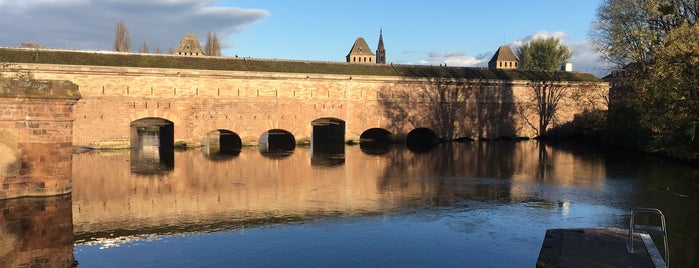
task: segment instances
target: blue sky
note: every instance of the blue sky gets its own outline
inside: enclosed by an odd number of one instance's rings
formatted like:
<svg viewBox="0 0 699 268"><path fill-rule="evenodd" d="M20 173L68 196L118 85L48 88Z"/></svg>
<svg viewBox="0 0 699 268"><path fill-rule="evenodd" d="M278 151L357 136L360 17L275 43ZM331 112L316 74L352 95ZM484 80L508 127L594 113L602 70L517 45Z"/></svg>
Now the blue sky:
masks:
<svg viewBox="0 0 699 268"><path fill-rule="evenodd" d="M152 48L158 46L164 51L177 46L184 33L196 33L203 44L207 30L216 31L222 43L224 56L330 61L342 61L357 37L363 37L374 50L378 42L379 30L383 29L388 62L399 64L416 64L460 66L483 66L499 46L504 44L515 47L534 38L555 36L572 49L574 70L590 72L599 76L606 74L605 66L593 50L587 34L602 0L565 0L437 1L370 1L366 0L338 1L191 0L0 0L0 27L7 29L0 33L0 46L18 46L21 42L30 41L54 48L63 48L97 50L111 50L114 26L119 19L125 22L132 36L132 51L136 51L144 41Z"/></svg>
<svg viewBox="0 0 699 268"><path fill-rule="evenodd" d="M379 34L379 29L383 27L388 60L398 63L415 63L422 60L430 53L443 54L461 52L474 57L490 51L494 52L498 47L532 35L543 30L550 33L563 32L568 36L567 42L579 42L587 39L587 33L600 1L530 1L513 0L509 1L353 1L349 2L329 1L221 1L217 5L235 5L248 8L261 8L270 12L269 16L233 38L233 48L226 52L255 57L331 60L342 61L357 37L364 37L373 49L377 45Z"/></svg>

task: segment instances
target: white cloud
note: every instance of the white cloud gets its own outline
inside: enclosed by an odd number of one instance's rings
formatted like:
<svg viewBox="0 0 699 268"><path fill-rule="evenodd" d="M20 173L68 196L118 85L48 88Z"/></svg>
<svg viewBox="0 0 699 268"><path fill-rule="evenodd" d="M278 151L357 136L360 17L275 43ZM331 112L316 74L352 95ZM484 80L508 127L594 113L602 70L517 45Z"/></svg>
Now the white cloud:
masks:
<svg viewBox="0 0 699 268"><path fill-rule="evenodd" d="M158 47L165 52L170 48L176 48L185 33L196 33L202 42L209 30L216 32L224 47L227 46L227 40L235 34L244 31L251 25L268 17L270 12L263 10L213 6L217 1L209 0L31 0L17 1L13 0L0 0L0 29L0 46L17 46L26 40L53 48L88 49L111 50L114 37L114 27L119 20L124 21L131 36L132 50L136 50L145 42L152 48Z"/></svg>
<svg viewBox="0 0 699 268"><path fill-rule="evenodd" d="M568 35L560 31L551 33L544 31L538 31L530 35L518 39L508 44L513 51L524 44L533 40L542 39L550 37L554 37L560 40L562 44L568 46L572 52L572 56L570 60L573 64L573 70L577 71L590 73L601 78L610 72L610 65L601 59L600 55L595 51L592 40L585 40L580 42L568 43ZM482 52L474 56L469 56L462 50L455 50L444 53L432 52L426 53L425 58L414 63L424 65L439 65L473 67L486 67L488 62L497 49L497 46L491 51Z"/></svg>
<svg viewBox="0 0 699 268"><path fill-rule="evenodd" d="M429 52L426 59L420 60L415 64L426 65L443 65L452 66L469 67L476 66L483 63L483 62L487 62L487 59L477 57L469 56L463 51L449 51L443 54L436 52Z"/></svg>

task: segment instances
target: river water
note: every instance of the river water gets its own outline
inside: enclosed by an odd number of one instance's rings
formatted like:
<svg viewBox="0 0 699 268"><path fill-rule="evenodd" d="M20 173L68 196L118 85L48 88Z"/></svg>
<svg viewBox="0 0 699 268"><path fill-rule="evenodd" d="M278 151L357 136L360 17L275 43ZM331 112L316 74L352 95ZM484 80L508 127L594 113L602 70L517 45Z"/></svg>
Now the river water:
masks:
<svg viewBox="0 0 699 268"><path fill-rule="evenodd" d="M343 155L316 155L308 147L297 147L293 152L282 154L261 153L255 147L245 147L238 155L214 158L200 149L173 152L151 151L101 151L73 155L73 194L59 199L57 206L44 202L40 209L58 211L49 223L72 217L73 240L55 254L73 253L80 267L444 267L533 267L535 263L547 228L613 227L627 229L630 209L639 206L660 208L667 217L672 267L699 267L699 169L634 152L599 148L583 144L545 144L535 141L490 141L465 143L441 144L431 150L415 152L400 146L378 150L346 145Z"/></svg>

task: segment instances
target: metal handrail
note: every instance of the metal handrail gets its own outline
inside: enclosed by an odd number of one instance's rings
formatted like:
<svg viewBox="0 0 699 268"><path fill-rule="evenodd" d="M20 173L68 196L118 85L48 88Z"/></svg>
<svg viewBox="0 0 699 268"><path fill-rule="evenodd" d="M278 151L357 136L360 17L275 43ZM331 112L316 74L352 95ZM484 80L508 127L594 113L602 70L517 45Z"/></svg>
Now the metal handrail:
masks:
<svg viewBox="0 0 699 268"><path fill-rule="evenodd" d="M629 239L627 245L627 249L629 253L634 253L633 238L633 234L637 231L648 234L661 235L663 236L664 244L664 250L665 256L664 261L669 268L669 251L667 235L665 219L664 215L659 209L651 208L638 207L632 209L630 220L629 233ZM637 213L641 213L656 214L660 217L661 222L661 226L635 225L634 218Z"/></svg>

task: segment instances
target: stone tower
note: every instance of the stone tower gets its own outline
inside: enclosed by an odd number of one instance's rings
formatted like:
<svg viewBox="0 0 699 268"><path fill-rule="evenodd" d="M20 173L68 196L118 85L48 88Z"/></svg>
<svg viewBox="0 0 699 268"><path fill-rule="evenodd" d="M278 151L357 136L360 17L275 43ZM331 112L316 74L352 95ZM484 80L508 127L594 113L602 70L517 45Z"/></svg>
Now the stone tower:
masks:
<svg viewBox="0 0 699 268"><path fill-rule="evenodd" d="M382 35L382 28L380 31L380 35L376 52L376 63L379 64L386 64L386 52L384 46Z"/></svg>
<svg viewBox="0 0 699 268"><path fill-rule="evenodd" d="M518 69L518 61L515 55L509 47L509 46L504 45L499 47L499 48L489 62L487 66L491 69Z"/></svg>
<svg viewBox="0 0 699 268"><path fill-rule="evenodd" d="M179 55L184 55L203 56L204 54L200 44L196 35L191 33L189 33L184 36L179 45L175 53Z"/></svg>
<svg viewBox="0 0 699 268"><path fill-rule="evenodd" d="M355 42L346 58L346 62L352 63L356 63L371 64L375 63L374 59L375 55L371 51L364 38L358 37Z"/></svg>

